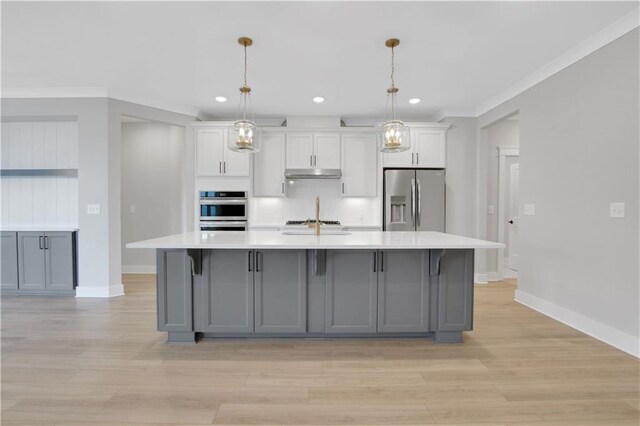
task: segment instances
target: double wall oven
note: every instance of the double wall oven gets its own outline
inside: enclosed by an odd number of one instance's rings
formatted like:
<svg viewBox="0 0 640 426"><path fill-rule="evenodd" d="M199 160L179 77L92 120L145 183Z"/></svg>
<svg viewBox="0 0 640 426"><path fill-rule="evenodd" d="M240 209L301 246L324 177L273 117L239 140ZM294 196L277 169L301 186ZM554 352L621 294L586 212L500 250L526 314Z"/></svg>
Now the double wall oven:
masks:
<svg viewBox="0 0 640 426"><path fill-rule="evenodd" d="M248 203L247 192L239 191L200 191L199 196L200 218L199 225L201 231L243 231L247 230L248 215Z"/></svg>

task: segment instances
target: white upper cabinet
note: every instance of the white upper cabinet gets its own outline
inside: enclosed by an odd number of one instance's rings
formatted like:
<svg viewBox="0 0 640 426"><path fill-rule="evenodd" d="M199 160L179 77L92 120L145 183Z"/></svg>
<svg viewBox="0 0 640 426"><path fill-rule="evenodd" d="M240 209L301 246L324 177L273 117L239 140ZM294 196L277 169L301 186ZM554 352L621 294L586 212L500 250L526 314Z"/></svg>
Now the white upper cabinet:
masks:
<svg viewBox="0 0 640 426"><path fill-rule="evenodd" d="M286 137L286 167L294 169L317 168L340 168L340 135L336 133L289 133Z"/></svg>
<svg viewBox="0 0 640 426"><path fill-rule="evenodd" d="M341 192L342 196L363 197L373 197L377 195L377 164L378 154L376 142L376 134L343 134L341 139L342 163L341 167L342 173Z"/></svg>
<svg viewBox="0 0 640 426"><path fill-rule="evenodd" d="M313 133L291 133L286 135L286 168L301 169L313 167L313 156L314 152L313 145Z"/></svg>
<svg viewBox="0 0 640 426"><path fill-rule="evenodd" d="M249 176L249 170L250 154L238 153L230 150L227 145L227 137L234 137L234 130L229 130L225 127L203 127L195 129L196 145L196 172L198 176Z"/></svg>
<svg viewBox="0 0 640 426"><path fill-rule="evenodd" d="M339 169L341 166L340 154L341 146L341 142L340 135L328 133L324 134L320 133L316 133L314 136L314 167L326 169Z"/></svg>
<svg viewBox="0 0 640 426"><path fill-rule="evenodd" d="M415 164L420 167L437 168L445 168L445 132L440 130L426 129L412 129L411 135L415 152Z"/></svg>
<svg viewBox="0 0 640 426"><path fill-rule="evenodd" d="M263 133L262 144L262 148L258 153L254 154L253 171L253 196L260 197L281 197L285 196L285 181L284 177L285 167L285 137L284 133Z"/></svg>
<svg viewBox="0 0 640 426"><path fill-rule="evenodd" d="M413 167L436 168L446 168L446 131L449 125L443 124L423 124L419 125L411 126L411 149L401 153L387 153L383 154L383 167Z"/></svg>

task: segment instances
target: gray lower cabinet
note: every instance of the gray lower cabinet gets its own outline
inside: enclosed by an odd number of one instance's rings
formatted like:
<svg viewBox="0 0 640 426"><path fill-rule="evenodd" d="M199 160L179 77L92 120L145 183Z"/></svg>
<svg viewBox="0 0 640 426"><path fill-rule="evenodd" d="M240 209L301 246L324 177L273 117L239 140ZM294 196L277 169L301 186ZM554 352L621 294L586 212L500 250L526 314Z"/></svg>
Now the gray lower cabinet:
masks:
<svg viewBox="0 0 640 426"><path fill-rule="evenodd" d="M17 232L6 232L4 231L0 233L0 252L1 256L0 273L0 289L18 289L18 263Z"/></svg>
<svg viewBox="0 0 640 426"><path fill-rule="evenodd" d="M473 323L474 253L473 249L458 249L456 250L447 250L445 255L441 258L439 268L439 275L431 277L438 280L438 300L437 331L465 331L472 330Z"/></svg>
<svg viewBox="0 0 640 426"><path fill-rule="evenodd" d="M325 333L375 333L377 329L377 275L375 262L377 252L373 250L327 250L326 257L326 274Z"/></svg>
<svg viewBox="0 0 640 426"><path fill-rule="evenodd" d="M245 333L254 331L254 284L255 254L253 250L204 250L202 262L203 296L201 301L203 305L199 312L205 317L201 329L195 330L202 332L216 332Z"/></svg>
<svg viewBox="0 0 640 426"><path fill-rule="evenodd" d="M71 232L17 232L19 290L29 293L67 293L72 294L76 283L75 240L75 233Z"/></svg>
<svg viewBox="0 0 640 426"><path fill-rule="evenodd" d="M190 258L185 250L178 249L157 250L157 300L158 330L173 332L193 332L193 279Z"/></svg>
<svg viewBox="0 0 640 426"><path fill-rule="evenodd" d="M307 332L307 291L306 250L261 250L255 252L255 332L261 333Z"/></svg>
<svg viewBox="0 0 640 426"><path fill-rule="evenodd" d="M429 331L430 282L429 277L429 250L393 250L391 251L380 251L378 255L378 332L424 332Z"/></svg>

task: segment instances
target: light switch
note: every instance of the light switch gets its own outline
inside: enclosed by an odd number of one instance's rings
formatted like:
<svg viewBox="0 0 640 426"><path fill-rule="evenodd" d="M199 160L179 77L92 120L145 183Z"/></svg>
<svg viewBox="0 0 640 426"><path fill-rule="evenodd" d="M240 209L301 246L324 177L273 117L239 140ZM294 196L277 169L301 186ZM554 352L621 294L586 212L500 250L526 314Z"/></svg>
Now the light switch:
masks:
<svg viewBox="0 0 640 426"><path fill-rule="evenodd" d="M495 207L493 205L489 205L488 208L488 214L490 215L494 215L495 213Z"/></svg>
<svg viewBox="0 0 640 426"><path fill-rule="evenodd" d="M132 214L136 213L136 206L134 205L130 205L129 210L130 213Z"/></svg>
<svg viewBox="0 0 640 426"><path fill-rule="evenodd" d="M101 213L101 206L98 204L88 204L87 207L87 214L98 215Z"/></svg>
<svg viewBox="0 0 640 426"><path fill-rule="evenodd" d="M610 203L610 217L613 218L625 218L625 203L621 202L616 202L614 203Z"/></svg>
<svg viewBox="0 0 640 426"><path fill-rule="evenodd" d="M524 215L529 216L535 215L535 204L525 204L524 207Z"/></svg>

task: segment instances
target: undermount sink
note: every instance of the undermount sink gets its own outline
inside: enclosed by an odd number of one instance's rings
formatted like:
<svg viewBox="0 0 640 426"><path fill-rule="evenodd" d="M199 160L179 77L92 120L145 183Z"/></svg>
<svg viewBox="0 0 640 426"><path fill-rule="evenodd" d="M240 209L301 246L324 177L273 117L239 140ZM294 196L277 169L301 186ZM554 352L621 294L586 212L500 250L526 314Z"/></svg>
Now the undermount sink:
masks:
<svg viewBox="0 0 640 426"><path fill-rule="evenodd" d="M281 231L281 235L315 235L315 230L310 228L308 229L290 229ZM329 230L321 229L320 235L350 235L352 232L347 231L331 229Z"/></svg>

